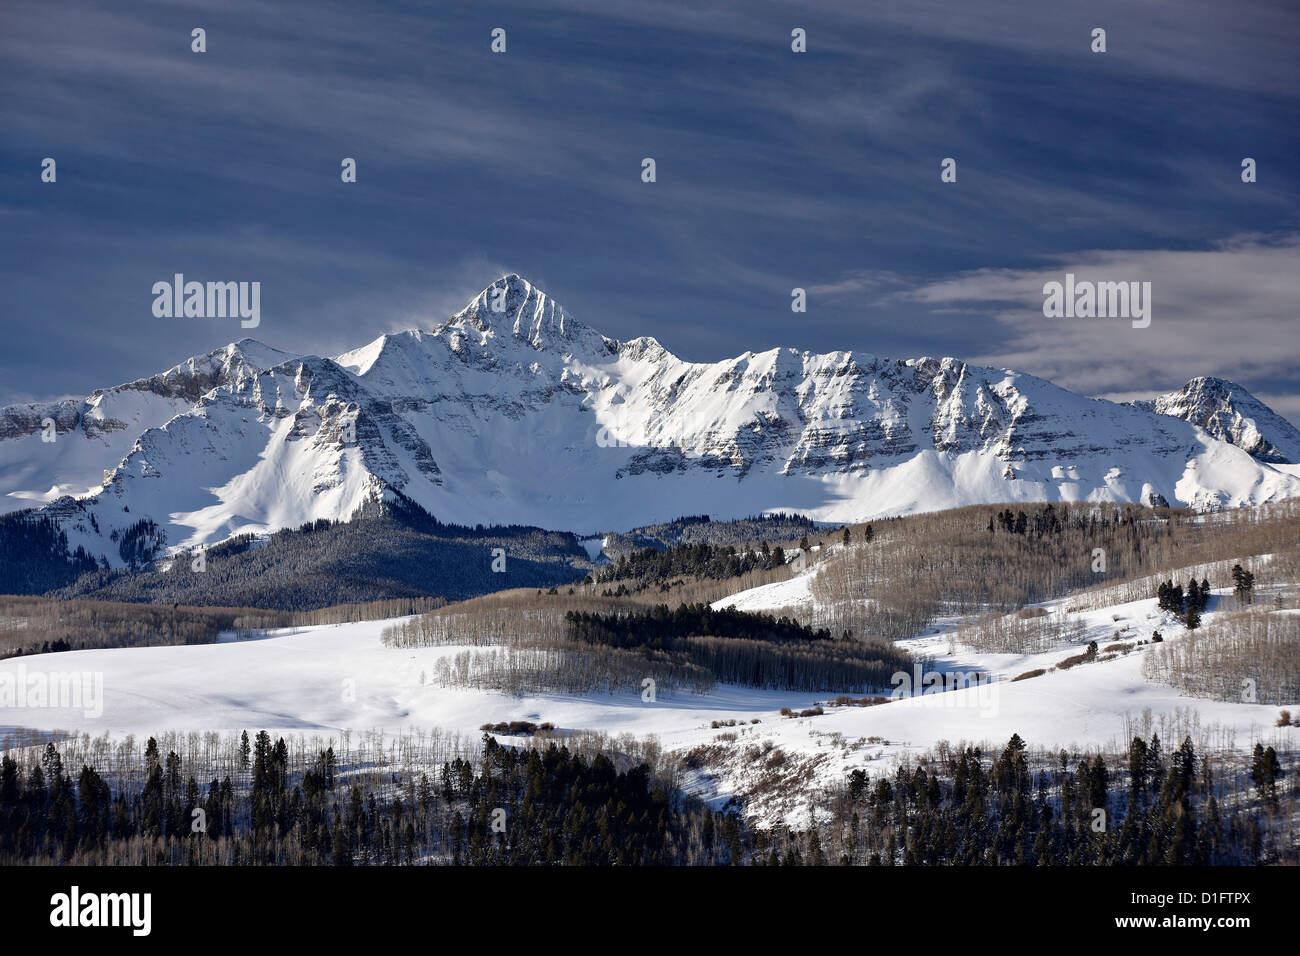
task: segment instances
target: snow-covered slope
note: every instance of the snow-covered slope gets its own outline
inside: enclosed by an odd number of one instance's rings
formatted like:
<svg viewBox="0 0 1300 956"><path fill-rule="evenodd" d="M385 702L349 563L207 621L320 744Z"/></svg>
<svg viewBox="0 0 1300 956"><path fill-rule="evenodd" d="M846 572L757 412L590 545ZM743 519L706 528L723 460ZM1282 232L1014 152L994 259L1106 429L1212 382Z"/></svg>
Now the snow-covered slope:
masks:
<svg viewBox="0 0 1300 956"><path fill-rule="evenodd" d="M0 420L20 422L0 437L0 490L13 503L47 502L61 491L90 492L50 504L73 543L120 566L123 560L112 537L146 517L158 523L169 549L213 543L239 532L293 526L318 518L347 519L365 502L404 495L449 523L522 523L592 534L666 520L687 512L732 518L776 509L834 522L995 501L1096 500L1184 503L1205 509L1255 503L1300 494L1300 479L1195 425L1150 409L1084 398L1029 375L934 358L899 360L852 352L812 353L786 348L710 363L685 363L649 337L617 342L578 322L538 288L513 274L497 281L436 329L386 335L334 359L286 356L245 341L149 381L99 393L108 430L86 409L67 409L70 430L49 446L32 437L33 412L0 411Z"/></svg>
<svg viewBox="0 0 1300 956"><path fill-rule="evenodd" d="M186 361L159 375L91 393L88 397L37 404L22 404L0 408L0 514L52 501L64 495L84 495L103 484L105 472L125 458L143 432L162 425L191 408L207 391L236 383L291 357L248 338Z"/></svg>

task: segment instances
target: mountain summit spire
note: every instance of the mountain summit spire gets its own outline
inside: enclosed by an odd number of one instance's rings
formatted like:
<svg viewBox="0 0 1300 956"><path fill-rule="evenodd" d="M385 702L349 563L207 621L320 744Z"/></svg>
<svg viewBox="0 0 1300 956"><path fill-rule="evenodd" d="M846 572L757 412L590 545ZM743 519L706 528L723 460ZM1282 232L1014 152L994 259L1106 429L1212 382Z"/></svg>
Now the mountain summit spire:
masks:
<svg viewBox="0 0 1300 956"><path fill-rule="evenodd" d="M516 273L510 273L491 283L460 311L449 319L448 325L462 324L483 333L502 335L508 331L515 339L526 341L535 348L540 349L562 342L565 348L582 347L604 347L608 340L591 329L573 319L562 306L538 287Z"/></svg>

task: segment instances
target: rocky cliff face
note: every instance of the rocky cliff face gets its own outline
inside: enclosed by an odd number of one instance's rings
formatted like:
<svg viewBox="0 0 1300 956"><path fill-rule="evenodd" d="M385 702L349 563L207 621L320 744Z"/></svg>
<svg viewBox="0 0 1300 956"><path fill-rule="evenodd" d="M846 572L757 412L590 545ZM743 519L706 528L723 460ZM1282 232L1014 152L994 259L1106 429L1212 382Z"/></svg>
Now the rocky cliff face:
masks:
<svg viewBox="0 0 1300 956"><path fill-rule="evenodd" d="M78 502L61 501L59 516L72 541L115 563L113 539L146 516L159 525L170 549L215 543L239 532L293 526L322 517L344 519L377 499L407 497L449 523L529 523L583 533L624 529L693 512L734 518L770 510L799 511L819 520L841 521L982 502L1055 499L1182 503L1204 508L1247 504L1300 493L1300 480L1270 464L1287 456L1284 423L1242 392L1232 392L1233 419L1204 393L1195 415L1088 399L1018 372L973 366L952 358L889 359L855 352L812 353L782 348L712 363L685 363L649 337L620 343L571 318L552 298L516 275L490 285L460 312L431 330L390 334L336 358L292 357L246 340L143 381L95 393L83 403L49 405L69 422L53 445L33 443L33 411L6 409L0 415L13 431L0 439L0 486L12 508L78 494ZM1220 411L1200 421L1199 411L1211 404Z"/></svg>

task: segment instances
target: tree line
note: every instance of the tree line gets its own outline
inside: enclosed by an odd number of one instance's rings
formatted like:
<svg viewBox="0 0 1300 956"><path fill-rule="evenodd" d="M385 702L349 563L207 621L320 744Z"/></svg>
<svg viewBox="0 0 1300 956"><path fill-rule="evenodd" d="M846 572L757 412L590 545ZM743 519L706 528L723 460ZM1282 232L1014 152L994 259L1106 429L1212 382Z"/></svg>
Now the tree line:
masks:
<svg viewBox="0 0 1300 956"><path fill-rule="evenodd" d="M441 770L384 774L385 786L370 789L355 781L330 747L319 751L306 767L295 771L286 742L261 731L251 740L243 733L236 772L202 785L204 767L188 765L175 750L163 754L153 737L144 748L142 774L114 785L84 762L78 772L65 767L60 749L50 742L37 757L0 757L0 863L99 865L606 865L723 864L743 859L741 821L712 811L642 763L600 753L590 757L552 743L544 749L515 750L485 735L478 758L444 761Z"/></svg>
<svg viewBox="0 0 1300 956"><path fill-rule="evenodd" d="M758 570L768 570L784 566L787 560L784 548L779 544L773 549L765 540L758 551L739 550L733 545L713 545L707 542L700 542L671 546L664 550L644 548L622 556L616 562L592 575L587 583L604 584L613 582L634 581L646 586L663 582L676 577L687 576L716 580L736 577Z"/></svg>
<svg viewBox="0 0 1300 956"><path fill-rule="evenodd" d="M828 825L797 834L780 829L761 839L758 852L771 864L1147 866L1295 864L1300 858L1288 821L1296 806L1296 789L1283 787L1288 773L1274 748L1257 745L1247 773L1250 790L1241 795L1223 784L1218 775L1237 773L1198 754L1189 736L1167 753L1158 737L1135 739L1119 761L1096 753L1072 761L1063 750L1057 759L1031 759L1026 742L1015 733L1001 750L986 754L980 747L942 748L940 758L873 776L862 770L853 770L832 802Z"/></svg>
<svg viewBox="0 0 1300 956"><path fill-rule="evenodd" d="M1135 737L1121 754L1034 754L1017 733L1000 749L941 744L936 751L876 775L858 768L830 790L809 793L828 811L805 829L751 827L735 814L713 812L678 787L672 762L545 739L536 746L508 747L485 735L478 747L431 765L391 759L381 747L363 764L356 753L292 745L261 730L215 760L150 741L123 766L92 766L81 748L51 744L0 755L0 864L149 865L1070 865L1143 866L1296 864L1300 857L1291 829L1300 790L1279 749L1260 740L1248 758L1214 758L1196 749L1189 735L1170 751L1157 734Z"/></svg>
<svg viewBox="0 0 1300 956"><path fill-rule="evenodd" d="M423 613L444 605L445 600L433 598L403 598L333 606L305 612L266 611L253 608L164 605L88 600L59 600L42 597L0 595L0 659L34 654L103 648L205 644L216 642L223 632L245 633L262 629L352 622Z"/></svg>
<svg viewBox="0 0 1300 956"><path fill-rule="evenodd" d="M566 637L575 641L604 644L615 647L650 647L657 650L667 649L680 639L698 636L745 639L774 642L827 641L832 638L828 629L813 629L790 618L726 608L715 610L704 604L682 604L672 610L661 604L647 610L635 610L629 613L611 613L571 610L565 613Z"/></svg>

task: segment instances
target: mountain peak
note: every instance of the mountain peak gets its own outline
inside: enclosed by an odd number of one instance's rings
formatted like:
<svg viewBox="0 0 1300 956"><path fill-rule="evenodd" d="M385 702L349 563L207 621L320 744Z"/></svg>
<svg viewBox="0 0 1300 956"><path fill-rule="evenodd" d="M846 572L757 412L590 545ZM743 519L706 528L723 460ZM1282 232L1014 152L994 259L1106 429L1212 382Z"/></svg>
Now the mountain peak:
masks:
<svg viewBox="0 0 1300 956"><path fill-rule="evenodd" d="M273 368L285 362L301 357L297 354L284 352L250 337L246 337L228 345L219 351L228 357L240 356L260 371Z"/></svg>
<svg viewBox="0 0 1300 956"><path fill-rule="evenodd" d="M1199 376L1188 381L1182 388L1158 396L1152 401L1135 404L1197 425L1218 439L1240 447L1258 460L1273 463L1300 463L1300 432L1290 422L1278 415L1241 385L1214 376Z"/></svg>
<svg viewBox="0 0 1300 956"><path fill-rule="evenodd" d="M531 282L514 272L496 280L484 289L459 312L450 317L446 325L470 328L486 336L499 336L507 334L540 350L553 346L565 351L580 349L616 350L618 344L574 319L560 304Z"/></svg>
<svg viewBox="0 0 1300 956"><path fill-rule="evenodd" d="M1198 376L1191 379L1180 389L1168 394L1183 394L1187 395L1199 393L1206 394L1224 394L1234 392L1249 394L1243 387L1228 380L1213 376Z"/></svg>

